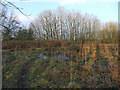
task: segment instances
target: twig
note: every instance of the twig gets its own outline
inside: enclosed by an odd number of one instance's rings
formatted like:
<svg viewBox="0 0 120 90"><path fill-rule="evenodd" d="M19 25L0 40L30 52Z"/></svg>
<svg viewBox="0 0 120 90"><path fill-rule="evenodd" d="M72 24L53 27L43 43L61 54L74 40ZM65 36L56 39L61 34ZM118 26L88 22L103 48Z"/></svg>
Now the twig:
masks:
<svg viewBox="0 0 120 90"><path fill-rule="evenodd" d="M6 0L5 0L7 3L11 5L21 13L25 16L30 16L32 14L28 15L26 14L19 9L21 8L19 8L15 5L13 3L9 2ZM7 5L6 3L5 5Z"/></svg>

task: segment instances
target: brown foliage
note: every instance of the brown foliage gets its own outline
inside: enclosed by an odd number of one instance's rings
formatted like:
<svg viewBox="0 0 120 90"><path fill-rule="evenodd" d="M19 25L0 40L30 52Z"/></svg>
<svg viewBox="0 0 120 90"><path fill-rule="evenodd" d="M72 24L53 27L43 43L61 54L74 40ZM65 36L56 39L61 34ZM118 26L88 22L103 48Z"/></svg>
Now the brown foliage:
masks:
<svg viewBox="0 0 120 90"><path fill-rule="evenodd" d="M59 47L64 46L62 47L67 46L71 44L67 41L56 40L52 41L54 40L44 41L26 41L14 40L12 41L7 41L2 43L2 49L6 49L10 50L11 49L15 50L28 49L33 50L31 49L40 48L44 48L51 49L57 47Z"/></svg>
<svg viewBox="0 0 120 90"><path fill-rule="evenodd" d="M40 47L41 43L42 42L34 41L19 41L15 40L17 41L11 41L3 42L2 45L2 49L9 49L10 50L11 49L16 50L27 49L31 49Z"/></svg>

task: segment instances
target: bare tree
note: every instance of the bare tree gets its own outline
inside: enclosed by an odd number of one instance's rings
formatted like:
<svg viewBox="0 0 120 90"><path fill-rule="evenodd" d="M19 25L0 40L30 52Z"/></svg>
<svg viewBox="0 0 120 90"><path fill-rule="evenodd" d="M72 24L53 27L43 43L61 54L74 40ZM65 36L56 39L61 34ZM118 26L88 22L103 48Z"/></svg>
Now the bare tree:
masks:
<svg viewBox="0 0 120 90"><path fill-rule="evenodd" d="M4 40L10 40L15 37L16 32L21 29L22 29L23 26L21 26L22 24L18 21L17 20L17 16L14 16L13 12L12 14L11 12L10 17L7 13L7 7L2 5L1 3L1 5L3 8L1 12L0 13L0 24L2 28L2 35Z"/></svg>
<svg viewBox="0 0 120 90"><path fill-rule="evenodd" d="M43 40L53 40L57 39L62 40L69 40L73 41L76 40L80 42L78 43L84 44L86 42L93 42L97 40L108 40L105 38L110 38L114 37L113 33L116 32L116 24L112 24L110 25L109 23L105 25L106 24L101 24L100 20L97 19L97 17L88 15L89 14L82 15L78 12L73 12L65 13L65 11L64 9L59 7L56 11L45 11L40 14L33 22L34 27L32 27L34 31L35 29L36 34L40 40L43 38L45 39ZM111 36L110 34L111 32ZM109 30L110 29L112 30Z"/></svg>

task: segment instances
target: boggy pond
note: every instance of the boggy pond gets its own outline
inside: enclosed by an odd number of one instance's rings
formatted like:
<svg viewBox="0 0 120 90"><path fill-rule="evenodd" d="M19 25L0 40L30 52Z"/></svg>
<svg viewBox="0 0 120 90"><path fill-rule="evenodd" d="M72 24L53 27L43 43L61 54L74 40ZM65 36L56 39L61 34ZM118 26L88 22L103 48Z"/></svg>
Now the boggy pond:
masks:
<svg viewBox="0 0 120 90"><path fill-rule="evenodd" d="M42 53L39 53L39 58L42 59L59 59L65 61L69 61L70 59L70 57L60 54L54 55L46 55Z"/></svg>

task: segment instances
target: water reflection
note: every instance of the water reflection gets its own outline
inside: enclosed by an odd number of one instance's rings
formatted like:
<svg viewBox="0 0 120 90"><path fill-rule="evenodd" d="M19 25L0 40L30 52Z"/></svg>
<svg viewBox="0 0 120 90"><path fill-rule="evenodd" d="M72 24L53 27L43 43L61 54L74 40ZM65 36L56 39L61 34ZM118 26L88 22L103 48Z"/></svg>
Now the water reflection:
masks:
<svg viewBox="0 0 120 90"><path fill-rule="evenodd" d="M41 59L58 59L66 61L70 60L70 58L61 54L53 55L45 55L42 53L40 53L39 56Z"/></svg>

